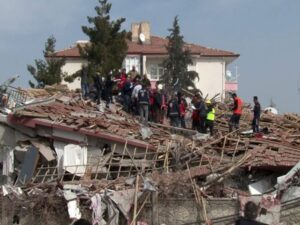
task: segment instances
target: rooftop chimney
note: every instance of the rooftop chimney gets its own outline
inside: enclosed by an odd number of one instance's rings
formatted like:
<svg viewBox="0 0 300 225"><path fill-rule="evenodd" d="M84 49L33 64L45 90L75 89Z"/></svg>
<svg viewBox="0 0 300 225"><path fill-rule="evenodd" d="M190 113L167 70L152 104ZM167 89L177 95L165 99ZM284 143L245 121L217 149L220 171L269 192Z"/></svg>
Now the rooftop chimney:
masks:
<svg viewBox="0 0 300 225"><path fill-rule="evenodd" d="M150 44L151 40L150 38L151 34L150 29L150 23L148 22L142 22L138 23L132 23L131 27L132 37L132 42L137 43L146 44Z"/></svg>

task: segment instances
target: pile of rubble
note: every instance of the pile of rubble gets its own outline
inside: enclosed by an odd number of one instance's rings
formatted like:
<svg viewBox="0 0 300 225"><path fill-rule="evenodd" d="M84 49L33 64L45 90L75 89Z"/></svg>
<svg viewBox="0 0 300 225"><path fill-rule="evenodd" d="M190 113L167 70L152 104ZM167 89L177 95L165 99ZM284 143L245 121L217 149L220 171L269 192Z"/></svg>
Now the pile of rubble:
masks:
<svg viewBox="0 0 300 225"><path fill-rule="evenodd" d="M165 124L150 123L148 127L143 127L135 117L124 112L119 104L114 104L109 108L83 100L77 93L50 94L39 98L35 95L32 101L15 108L9 115L1 114L1 157L3 178L8 181L2 187L2 202L14 201L14 207L6 212L2 211L2 216L7 215L7 224L15 215L20 217L31 210L47 215L60 212L63 207L68 211L67 218L55 224L65 224L81 217L92 218L94 224L144 224L170 224L166 217L162 218L157 211L159 201L166 202L172 198L193 199L197 207L197 217L193 222L191 217L176 224L184 224L188 222L223 224L226 219L232 222L238 215L234 213L221 216L212 215L209 209L210 201L218 198L237 200L242 204L247 200L260 202L266 213L260 215L259 220L271 224L278 224L280 220L280 211L283 203L299 198L300 125L300 117L295 114L275 115L267 112L262 114L261 123L262 132L254 135L250 129L252 116L249 106L245 107L240 129L230 133L228 131L228 119L231 113L226 104L217 104L216 134L213 138L206 134L201 134L189 129L175 128Z"/></svg>

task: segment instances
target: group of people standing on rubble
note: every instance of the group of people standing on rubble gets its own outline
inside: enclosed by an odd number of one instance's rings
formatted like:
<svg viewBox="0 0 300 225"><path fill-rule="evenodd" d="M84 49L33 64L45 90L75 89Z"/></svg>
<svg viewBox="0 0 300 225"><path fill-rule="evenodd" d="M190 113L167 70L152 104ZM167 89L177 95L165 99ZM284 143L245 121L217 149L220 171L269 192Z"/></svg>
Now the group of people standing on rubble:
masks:
<svg viewBox="0 0 300 225"><path fill-rule="evenodd" d="M176 127L186 128L186 119L187 111L191 110L192 129L196 130L201 133L205 133L209 130L211 136L214 136L214 122L216 117L215 102L209 99L204 98L198 93L192 97L190 104L187 103L187 100L183 93L179 92L168 93L160 83L155 88L151 88L151 83L146 75L140 76L133 65L131 72L127 73L125 68L120 73L113 77L112 74L107 75L105 79L97 72L93 78L93 87L91 88L88 81L87 69L83 68L81 72L81 82L82 94L85 99L90 95L92 89L94 94L91 98L98 104L104 99L107 108L113 101L113 87L117 87L118 94L116 98L122 103L125 111L134 115L139 115L142 123L147 126L148 121L163 124L165 117L169 118L171 126ZM234 92L232 95L233 101L232 110L232 114L229 120L229 133L235 129L239 129L239 123L242 113L243 101ZM253 132L259 132L260 105L257 96L254 96L253 122L252 123Z"/></svg>

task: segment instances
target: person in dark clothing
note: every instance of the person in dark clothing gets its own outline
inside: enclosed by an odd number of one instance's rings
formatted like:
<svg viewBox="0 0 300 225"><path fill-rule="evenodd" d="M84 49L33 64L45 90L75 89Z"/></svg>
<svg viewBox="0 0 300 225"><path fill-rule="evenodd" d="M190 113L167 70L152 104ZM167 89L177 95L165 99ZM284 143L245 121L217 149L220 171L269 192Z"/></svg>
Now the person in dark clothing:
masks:
<svg viewBox="0 0 300 225"><path fill-rule="evenodd" d="M151 83L146 74L144 74L141 80L141 83L147 87L148 88L152 87L151 86Z"/></svg>
<svg viewBox="0 0 300 225"><path fill-rule="evenodd" d="M158 123L162 123L163 125L165 117L165 113L167 109L167 96L164 90L163 91L163 86L160 84L158 84L157 87L157 91L155 95L154 96L154 109L156 112L156 117L157 115L156 122Z"/></svg>
<svg viewBox="0 0 300 225"><path fill-rule="evenodd" d="M81 70L81 89L83 98L85 98L85 100L88 96L89 92L88 77L88 71L86 67L84 65Z"/></svg>
<svg viewBox="0 0 300 225"><path fill-rule="evenodd" d="M138 92L138 101L139 113L141 122L145 125L147 125L148 121L149 111L149 91L147 89L145 84L143 84L141 89Z"/></svg>
<svg viewBox="0 0 300 225"><path fill-rule="evenodd" d="M114 80L113 82L111 75L107 75L105 83L105 87L104 92L105 90L106 107L108 108L110 103L114 102L112 100L112 89L114 84Z"/></svg>
<svg viewBox="0 0 300 225"><path fill-rule="evenodd" d="M180 104L182 99L183 96L184 98L184 95L179 91L178 90L177 96L178 100L178 104Z"/></svg>
<svg viewBox="0 0 300 225"><path fill-rule="evenodd" d="M76 221L72 224L75 225L91 225L91 224L88 220L84 219L80 219Z"/></svg>
<svg viewBox="0 0 300 225"><path fill-rule="evenodd" d="M122 87L122 92L123 100L124 110L129 113L131 110L131 98L133 87L133 86L132 82L128 79L126 78L124 82L123 89Z"/></svg>
<svg viewBox="0 0 300 225"><path fill-rule="evenodd" d="M207 113L207 111L205 103L202 97L200 97L200 100L198 104L199 118L199 129L198 131L202 133L206 133L205 130L206 130L205 128L205 124Z"/></svg>
<svg viewBox="0 0 300 225"><path fill-rule="evenodd" d="M261 111L261 107L257 96L254 96L253 98L254 106L253 111L253 115L252 128L254 133L260 132L259 131L259 124Z"/></svg>
<svg viewBox="0 0 300 225"><path fill-rule="evenodd" d="M158 91L160 90L154 89L152 93L153 99L152 112L153 110L153 120L155 123L159 123L160 121L160 114L159 110L160 112L161 102L161 93Z"/></svg>
<svg viewBox="0 0 300 225"><path fill-rule="evenodd" d="M95 99L97 102L97 104L100 104L101 97L102 95L103 85L102 78L98 72L94 78L94 85L96 89L96 94Z"/></svg>
<svg viewBox="0 0 300 225"><path fill-rule="evenodd" d="M249 201L245 204L244 213L244 217L240 218L236 221L235 225L266 225L266 224L258 222L255 219L257 218L258 212L258 207L254 202L250 201Z"/></svg>
<svg viewBox="0 0 300 225"><path fill-rule="evenodd" d="M235 129L239 129L239 124L240 118L242 114L242 104L243 104L242 100L238 97L237 96L235 92L234 94L233 92L232 97L234 101L234 104L232 108L233 113L230 119L229 124L229 132L232 132L233 130L233 126Z"/></svg>
<svg viewBox="0 0 300 225"><path fill-rule="evenodd" d="M176 95L173 95L171 100L168 103L167 118L168 116L170 118L170 122L171 126L178 127L179 127L179 107L178 100Z"/></svg>

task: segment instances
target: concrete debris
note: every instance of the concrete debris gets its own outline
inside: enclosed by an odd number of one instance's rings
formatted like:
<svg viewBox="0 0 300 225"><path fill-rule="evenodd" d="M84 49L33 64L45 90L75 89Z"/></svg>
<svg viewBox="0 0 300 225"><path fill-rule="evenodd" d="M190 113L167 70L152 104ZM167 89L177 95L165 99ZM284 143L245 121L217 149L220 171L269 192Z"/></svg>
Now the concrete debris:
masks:
<svg viewBox="0 0 300 225"><path fill-rule="evenodd" d="M39 151L45 158L46 160L50 162L51 161L55 160L55 157L53 152L49 145L46 144L48 143L40 143L36 141L31 141L31 143L32 143L34 147L36 147Z"/></svg>
<svg viewBox="0 0 300 225"><path fill-rule="evenodd" d="M193 134L192 138L194 141L198 141L196 140L201 141L207 141L209 139L210 135L208 134L198 133L194 135Z"/></svg>
<svg viewBox="0 0 300 225"><path fill-rule="evenodd" d="M78 204L76 199L68 201L66 198L67 202L68 212L71 219L80 219L81 217L81 213L79 207L78 209Z"/></svg>
<svg viewBox="0 0 300 225"><path fill-rule="evenodd" d="M128 189L126 190L116 191L109 194L108 197L116 204L119 209L128 220L130 218L130 214L131 207L134 203L135 191L135 189ZM140 197L142 193L139 193L139 195Z"/></svg>
<svg viewBox="0 0 300 225"><path fill-rule="evenodd" d="M253 195L261 195L267 192L269 192L273 189L274 183L273 185L272 180L274 180L274 178L273 176L269 176L249 185L248 186L249 190L252 196Z"/></svg>
<svg viewBox="0 0 300 225"><path fill-rule="evenodd" d="M240 197L241 210L244 211L244 207L246 203L250 201L255 203L260 206L259 207L259 213L256 220L264 224L272 225L276 225L280 223L280 214L281 206L280 201L273 196L271 195L261 195L263 196L251 197Z"/></svg>
<svg viewBox="0 0 300 225"><path fill-rule="evenodd" d="M92 223L93 225L102 224L106 224L106 222L103 218L103 214L106 209L106 207L104 203L103 203L101 199L101 195L99 194L95 194L91 199L91 204L90 208L92 211Z"/></svg>
<svg viewBox="0 0 300 225"><path fill-rule="evenodd" d="M12 194L18 196L22 195L23 193L22 189L20 187L16 187L8 184L4 185L2 185L2 192L3 196L6 196Z"/></svg>
<svg viewBox="0 0 300 225"><path fill-rule="evenodd" d="M257 203L261 212L257 219L261 222L269 224L278 224L284 220L282 213L289 204L295 205L295 201L300 198L300 117L295 114L278 115L268 112L262 114L259 133L254 133L248 128L252 117L250 108L245 107L239 130L228 132L228 116L230 112L225 103L217 103L216 108L215 134L212 136L189 129L172 127L167 124L150 123L146 126L141 125L136 117L125 112L117 102L108 108L102 103L98 105L89 100L82 100L79 94L65 92L64 87L58 86L40 90L32 90L26 94L34 100L22 102L7 115L1 114L1 128L0 132L2 197L9 201L22 198L18 205L22 208L47 207L48 203L57 211L66 211L70 219L92 218L93 224L160 224L176 224L175 219L168 223L166 218L180 218L181 224L210 224L231 224L238 216L238 202L242 208L248 200ZM225 214L227 207L222 205L230 202L233 212ZM189 210L185 209L187 200L191 201L192 205ZM222 204L213 205L212 201L223 201ZM163 210L175 212L171 216ZM9 135L14 141L6 140ZM175 199L179 202L169 203ZM88 209L90 215L85 214ZM63 204L58 199L63 199Z"/></svg>
<svg viewBox="0 0 300 225"><path fill-rule="evenodd" d="M153 133L152 132L150 128L149 127L145 127L143 125L140 129L140 134L142 135L142 139L145 140L145 139L149 139Z"/></svg>

